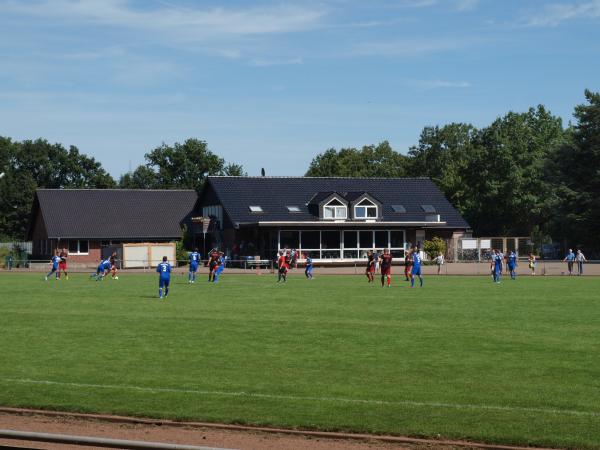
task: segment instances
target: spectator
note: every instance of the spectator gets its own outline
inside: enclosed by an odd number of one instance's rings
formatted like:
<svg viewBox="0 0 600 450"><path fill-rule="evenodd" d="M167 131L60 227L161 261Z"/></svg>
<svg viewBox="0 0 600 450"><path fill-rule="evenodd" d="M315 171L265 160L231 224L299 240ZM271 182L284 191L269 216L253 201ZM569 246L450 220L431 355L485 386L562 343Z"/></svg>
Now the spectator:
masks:
<svg viewBox="0 0 600 450"><path fill-rule="evenodd" d="M581 250L577 250L577 255L576 253L575 259L577 263L578 272L578 276L583 274L583 263L587 261L584 255Z"/></svg>
<svg viewBox="0 0 600 450"><path fill-rule="evenodd" d="M569 250L566 256L566 257L562 260L567 262L567 266L569 275L570 277L573 273L573 267L575 258L575 254L574 254L572 249L569 249Z"/></svg>

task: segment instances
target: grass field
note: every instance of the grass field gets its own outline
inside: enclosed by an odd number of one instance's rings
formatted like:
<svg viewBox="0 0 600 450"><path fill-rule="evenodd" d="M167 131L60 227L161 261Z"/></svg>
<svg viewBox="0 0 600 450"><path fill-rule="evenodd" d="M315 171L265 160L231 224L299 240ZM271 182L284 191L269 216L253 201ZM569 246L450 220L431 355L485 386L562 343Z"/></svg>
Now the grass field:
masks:
<svg viewBox="0 0 600 450"><path fill-rule="evenodd" d="M524 278L495 285L486 277L428 277L424 289L409 289L399 281L391 290L367 284L363 277L325 276L309 281L293 276L286 285L278 285L272 276L224 276L221 284L206 284L204 274L194 286L176 276L168 300L158 301L155 275L122 275L118 281L95 282L80 274L66 280L43 282L41 274L0 274L0 405L277 426L470 439L492 442L600 449L600 278Z"/></svg>

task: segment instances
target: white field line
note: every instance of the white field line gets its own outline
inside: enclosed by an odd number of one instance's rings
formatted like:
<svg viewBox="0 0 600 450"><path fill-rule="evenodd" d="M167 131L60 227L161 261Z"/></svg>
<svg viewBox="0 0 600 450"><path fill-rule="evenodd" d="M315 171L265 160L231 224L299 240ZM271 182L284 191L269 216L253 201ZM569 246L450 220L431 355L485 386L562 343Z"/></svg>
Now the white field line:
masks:
<svg viewBox="0 0 600 450"><path fill-rule="evenodd" d="M89 388L134 391L153 393L171 393L229 397L240 397L285 400L331 402L388 406L405 406L439 408L466 410L478 410L497 411L520 412L591 417L600 417L600 412L550 408L521 407L517 406L504 406L479 404L465 404L434 402L425 402L405 400L393 401L336 397L323 397L301 396L246 392L201 390L169 388L156 388L124 385L91 384L85 383L63 382L44 380L20 379L0 379L0 382L37 385L51 385L81 388Z"/></svg>

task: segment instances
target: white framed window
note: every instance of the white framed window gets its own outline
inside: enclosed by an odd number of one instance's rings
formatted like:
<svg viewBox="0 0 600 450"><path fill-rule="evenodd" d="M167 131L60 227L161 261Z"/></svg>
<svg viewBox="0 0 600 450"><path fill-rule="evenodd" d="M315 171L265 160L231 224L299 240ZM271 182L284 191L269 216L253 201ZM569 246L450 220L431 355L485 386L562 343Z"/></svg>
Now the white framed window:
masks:
<svg viewBox="0 0 600 450"><path fill-rule="evenodd" d="M251 212L258 213L263 212L263 210L261 206L255 205L250 205L249 208Z"/></svg>
<svg viewBox="0 0 600 450"><path fill-rule="evenodd" d="M347 219L347 207L340 201L334 198L323 207L323 219Z"/></svg>
<svg viewBox="0 0 600 450"><path fill-rule="evenodd" d="M85 240L69 240L68 249L69 255L89 255L89 241Z"/></svg>
<svg viewBox="0 0 600 450"><path fill-rule="evenodd" d="M289 212L300 212L300 210L299 206L296 206L290 205L285 208L287 208Z"/></svg>
<svg viewBox="0 0 600 450"><path fill-rule="evenodd" d="M363 200L354 206L354 217L357 219L376 219L378 216L378 209L376 205L367 199L363 199Z"/></svg>

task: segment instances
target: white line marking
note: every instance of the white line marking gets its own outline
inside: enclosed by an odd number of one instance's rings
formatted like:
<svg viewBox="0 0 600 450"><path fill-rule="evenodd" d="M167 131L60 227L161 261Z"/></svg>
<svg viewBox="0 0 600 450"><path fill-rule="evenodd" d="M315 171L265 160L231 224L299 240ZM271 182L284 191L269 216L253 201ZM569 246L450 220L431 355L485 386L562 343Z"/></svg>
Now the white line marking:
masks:
<svg viewBox="0 0 600 450"><path fill-rule="evenodd" d="M0 379L0 382L40 385L52 385L82 388L91 388L125 390L153 393L177 393L214 396L259 398L281 400L316 401L335 402L355 404L426 407L498 411L512 411L592 417L600 417L600 412L550 408L545 408L510 406L463 404L432 402L423 402L406 400L394 401L337 397L320 397L287 395L243 392L197 390L191 389L163 388L155 388L125 385L116 385L94 384L25 379Z"/></svg>

